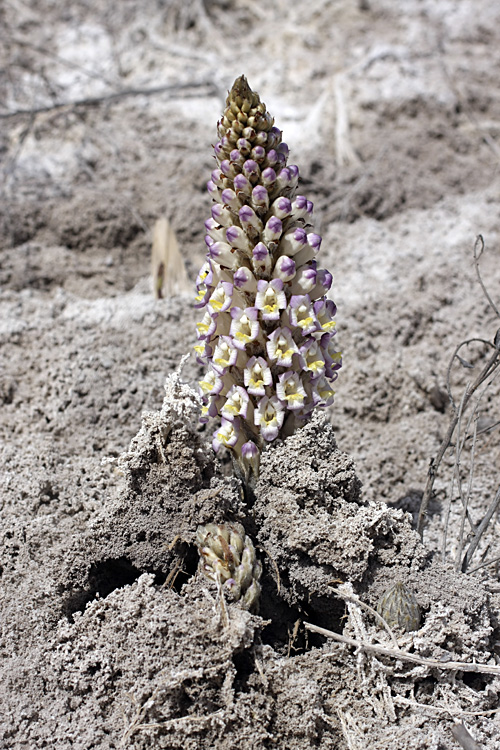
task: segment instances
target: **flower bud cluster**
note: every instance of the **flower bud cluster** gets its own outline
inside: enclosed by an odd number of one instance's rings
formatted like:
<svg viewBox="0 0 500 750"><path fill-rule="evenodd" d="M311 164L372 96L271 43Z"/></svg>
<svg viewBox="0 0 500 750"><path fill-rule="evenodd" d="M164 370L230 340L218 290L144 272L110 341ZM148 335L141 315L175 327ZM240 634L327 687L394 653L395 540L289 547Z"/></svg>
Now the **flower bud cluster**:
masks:
<svg viewBox="0 0 500 750"><path fill-rule="evenodd" d="M197 360L209 367L199 387L205 404L202 419L221 416L221 424L214 433L213 446L216 451L222 446L230 448L247 477L258 474L259 454L266 444L292 431L310 417L315 406L329 406L333 400L332 384L341 365L341 357L332 341L335 331L335 304L326 296L332 284L332 274L318 266L316 257L322 238L312 231L312 203L296 191L299 176L297 166L288 165L288 149L265 106L242 75L235 82L227 98L225 111L218 125L219 139L214 148L217 165L207 185L213 201L211 218L205 222L207 257L197 279L196 306L205 310L198 328Z"/></svg>
<svg viewBox="0 0 500 750"><path fill-rule="evenodd" d="M208 524L197 528L197 543L199 548L202 570L209 579L220 583L224 590L228 592L235 601L239 600L246 609L253 611L257 609L261 589L259 582L262 571L261 565L256 558L254 546L241 524L235 523L222 525Z"/></svg>

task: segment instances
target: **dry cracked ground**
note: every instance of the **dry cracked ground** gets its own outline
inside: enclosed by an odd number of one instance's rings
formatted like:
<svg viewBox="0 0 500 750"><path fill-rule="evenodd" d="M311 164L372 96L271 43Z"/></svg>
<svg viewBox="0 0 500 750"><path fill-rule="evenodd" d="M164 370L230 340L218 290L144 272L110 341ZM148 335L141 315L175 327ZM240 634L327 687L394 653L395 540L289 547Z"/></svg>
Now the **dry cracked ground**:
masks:
<svg viewBox="0 0 500 750"><path fill-rule="evenodd" d="M0 7L0 440L2 481L0 499L0 747L10 748L147 748L414 749L500 748L499 522L495 501L499 479L499 385L493 374L473 396L439 468L421 542L414 525L430 467L467 389L493 354L499 322L500 7L486 0L311 0L307 3L228 0L125 0L119 3L4 0ZM193 358L165 384L195 340L194 280L203 258L203 224L211 208L205 185L213 166L212 148L227 89L242 72L268 105L301 173L301 191L314 201L316 229L323 235L322 264L333 270L339 344L344 356L333 407L266 455L254 499L245 498L227 463L215 462L191 391L202 372ZM261 614L249 614L235 602L223 607L216 589L197 571L196 528L201 522L240 521L256 543L263 566ZM151 229L159 216L166 216L175 230L189 281L165 299L155 300L150 279ZM383 592L397 580L412 588L422 614L419 630L389 637L371 611ZM478 268L491 303L479 283L474 254L485 241ZM307 628L305 623L341 635L344 643ZM465 574L461 562L482 528Z"/></svg>

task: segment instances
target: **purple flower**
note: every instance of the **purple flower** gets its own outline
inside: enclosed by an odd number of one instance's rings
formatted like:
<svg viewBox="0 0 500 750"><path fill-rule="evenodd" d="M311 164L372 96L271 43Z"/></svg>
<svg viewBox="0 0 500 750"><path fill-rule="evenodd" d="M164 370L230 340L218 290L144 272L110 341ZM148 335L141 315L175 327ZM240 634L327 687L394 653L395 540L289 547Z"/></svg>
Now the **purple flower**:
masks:
<svg viewBox="0 0 500 750"><path fill-rule="evenodd" d="M298 373L293 371L288 371L279 375L279 381L276 385L276 393L279 399L286 404L288 409L294 411L300 409L304 406L304 401L308 397Z"/></svg>
<svg viewBox="0 0 500 750"><path fill-rule="evenodd" d="M265 131L255 132L254 130L254 140L257 145L261 146L265 146L268 142L268 133ZM267 147L270 148L270 146Z"/></svg>
<svg viewBox="0 0 500 750"><path fill-rule="evenodd" d="M275 439L278 435L283 423L285 415L285 410L282 404L276 396L269 397L265 396L259 400L254 415L255 426L259 427L263 439L269 442Z"/></svg>
<svg viewBox="0 0 500 750"><path fill-rule="evenodd" d="M269 204L269 194L266 188L262 185L256 185L252 191L251 198L251 202L252 206L256 209L262 209L263 211L267 211Z"/></svg>
<svg viewBox="0 0 500 750"><path fill-rule="evenodd" d="M298 179L298 168L295 166L283 167L277 176L274 188L275 190L279 190L282 194L287 195L291 193L297 185Z"/></svg>
<svg viewBox="0 0 500 750"><path fill-rule="evenodd" d="M224 206L220 204L216 203L211 207L212 218L219 224L224 227L230 226L233 222L233 218L230 211Z"/></svg>
<svg viewBox="0 0 500 750"><path fill-rule="evenodd" d="M207 310L204 315L201 321L197 323L198 337L200 339L206 339L210 340L214 334L216 330L217 326L217 316L212 314Z"/></svg>
<svg viewBox="0 0 500 750"><path fill-rule="evenodd" d="M280 319L280 310L285 309L287 304L286 295L284 291L284 285L282 279L274 279L270 281L260 280L257 283L257 292L255 300L255 307L261 311L262 319L266 321L275 321Z"/></svg>
<svg viewBox="0 0 500 750"><path fill-rule="evenodd" d="M211 181L218 187L223 187L223 178L224 176L221 170L222 169L216 169L212 171L211 177Z"/></svg>
<svg viewBox="0 0 500 750"><path fill-rule="evenodd" d="M323 296L330 290L333 280L332 274L328 271L324 269L319 269L317 275L317 283L315 288L313 291L314 295L314 299L318 299L319 297Z"/></svg>
<svg viewBox="0 0 500 750"><path fill-rule="evenodd" d="M275 183L277 178L275 170L271 167L266 167L261 174L261 180L264 187L268 188L272 187Z"/></svg>
<svg viewBox="0 0 500 750"><path fill-rule="evenodd" d="M279 327L272 332L269 336L266 345L267 352L270 360L278 365L291 368L293 355L299 353L297 345L293 340L291 330L287 327Z"/></svg>
<svg viewBox="0 0 500 750"><path fill-rule="evenodd" d="M297 272L289 288L290 293L293 295L310 293L315 287L317 278L316 261L312 261L307 264L300 267ZM297 268L300 264L296 258L296 260Z"/></svg>
<svg viewBox="0 0 500 750"><path fill-rule="evenodd" d="M310 232L307 236L308 243L314 251L316 255L319 250L321 245L322 239L320 235Z"/></svg>
<svg viewBox="0 0 500 750"><path fill-rule="evenodd" d="M214 284L214 273L212 265L208 259L204 263L199 272L196 280L196 284L197 288L202 285L213 286Z"/></svg>
<svg viewBox="0 0 500 750"><path fill-rule="evenodd" d="M209 193L214 200L219 200L221 193L221 192L215 183L211 180L209 180L206 186Z"/></svg>
<svg viewBox="0 0 500 750"><path fill-rule="evenodd" d="M274 216L276 216L280 219L284 219L291 215L292 211L292 204L290 200L286 197L280 196L272 203L271 210Z"/></svg>
<svg viewBox="0 0 500 750"><path fill-rule="evenodd" d="M216 372L221 375L225 374L229 367L241 365L244 361L244 355L234 344L233 340L228 336L220 336L214 350L212 361L212 366Z"/></svg>
<svg viewBox="0 0 500 750"><path fill-rule="evenodd" d="M337 371L342 367L342 357L341 352L338 352L332 340L333 338L333 334L325 334L321 337L320 342L321 349L326 365L326 376L332 379L337 377Z"/></svg>
<svg viewBox="0 0 500 750"><path fill-rule="evenodd" d="M334 317L336 313L336 304L331 300L322 298L316 301L315 300L313 307L319 324L323 332L328 333L334 332L336 323L335 325Z"/></svg>
<svg viewBox="0 0 500 750"><path fill-rule="evenodd" d="M244 138L240 138L237 142L237 148L241 155L245 156L249 154L251 150L252 146L250 141L248 139Z"/></svg>
<svg viewBox="0 0 500 750"><path fill-rule="evenodd" d="M268 146L270 149L278 146L281 142L282 136L282 132L274 125L270 130L268 134Z"/></svg>
<svg viewBox="0 0 500 750"><path fill-rule="evenodd" d="M286 255L281 255L276 262L273 274L274 277L279 278L284 282L288 282L292 280L295 276L296 272L296 265L294 260Z"/></svg>
<svg viewBox="0 0 500 750"><path fill-rule="evenodd" d="M299 253L303 248L307 246L307 234L303 228L298 227L298 228L287 230L282 236L279 247L281 253L293 257Z"/></svg>
<svg viewBox="0 0 500 750"><path fill-rule="evenodd" d="M264 147L260 145L256 145L252 150L251 155L252 159L254 159L259 165L263 162L266 157L266 152Z"/></svg>
<svg viewBox="0 0 500 750"><path fill-rule="evenodd" d="M254 275L250 269L244 266L242 266L234 272L233 280L234 288L246 293L255 293L257 286L257 282Z"/></svg>
<svg viewBox="0 0 500 750"><path fill-rule="evenodd" d="M322 377L325 373L325 362L319 342L312 338L308 338L303 346L300 347L301 364L304 370L311 372L313 377Z"/></svg>
<svg viewBox="0 0 500 750"><path fill-rule="evenodd" d="M282 223L280 219L276 216L271 216L268 220L265 226L263 233L263 239L265 243L276 242L281 236L283 229Z"/></svg>
<svg viewBox="0 0 500 750"><path fill-rule="evenodd" d="M218 452L221 446L224 446L233 449L238 441L240 428L240 419L237 418L232 421L222 418L220 427L214 432L212 445L215 452Z"/></svg>
<svg viewBox="0 0 500 750"><path fill-rule="evenodd" d="M220 395L226 385L226 391L228 381L232 383L232 378L228 377L225 375L221 377L215 370L209 369L205 374L203 380L199 381L200 390L203 396L207 396Z"/></svg>
<svg viewBox="0 0 500 750"><path fill-rule="evenodd" d="M205 221L205 228L209 237L215 241L213 242L221 241L225 241L225 234L224 229L212 218L210 218Z"/></svg>
<svg viewBox="0 0 500 750"><path fill-rule="evenodd" d="M238 211L242 204L235 191L229 188L225 188L221 193L220 198L224 206L228 206L234 210Z"/></svg>
<svg viewBox="0 0 500 750"><path fill-rule="evenodd" d="M239 218L244 230L253 236L257 236L263 230L263 224L260 218L258 217L253 208L248 205L244 205L238 212Z"/></svg>
<svg viewBox="0 0 500 750"><path fill-rule="evenodd" d="M256 161L252 159L247 159L243 164L243 173L254 186L260 175L260 169Z"/></svg>
<svg viewBox="0 0 500 750"><path fill-rule="evenodd" d="M248 361L243 373L245 386L249 394L256 396L264 396L266 392L266 386L270 386L273 381L271 371L268 362L262 357L258 357L252 356Z"/></svg>
<svg viewBox="0 0 500 750"><path fill-rule="evenodd" d="M293 326L301 329L304 335L313 333L319 329L319 325L313 307L313 305L308 295L295 295L290 298L289 309L290 322Z"/></svg>
<svg viewBox="0 0 500 750"><path fill-rule="evenodd" d="M252 266L256 275L266 275L270 273L272 259L268 248L263 242L259 242L252 250Z"/></svg>
<svg viewBox="0 0 500 750"><path fill-rule="evenodd" d="M306 235L306 245L297 253L296 260L297 265L303 265L311 261L315 258L318 248L321 243L321 238L318 234L310 233Z"/></svg>
<svg viewBox="0 0 500 750"><path fill-rule="evenodd" d="M227 242L233 247L248 252L250 249L250 242L248 236L242 228L233 225L229 227L225 230L226 238Z"/></svg>
<svg viewBox="0 0 500 750"><path fill-rule="evenodd" d="M248 467L254 474L256 476L258 475L259 463L259 456L260 452L256 445L253 441L248 441L242 445L241 450L242 458L245 463Z"/></svg>
<svg viewBox="0 0 500 750"><path fill-rule="evenodd" d="M213 240L208 249L207 257L211 260L216 262L223 268L232 268L235 263L235 249L231 247L228 243L222 242L213 242Z"/></svg>
<svg viewBox="0 0 500 750"><path fill-rule="evenodd" d="M213 283L214 281L214 275L210 261L206 261L199 273L196 282L197 293L194 304L196 308L205 306L214 289Z"/></svg>
<svg viewBox="0 0 500 750"><path fill-rule="evenodd" d="M235 418L240 417L244 420L252 416L253 407L248 394L243 386L233 385L226 395L226 399L221 411L221 416L229 421L234 421Z"/></svg>
<svg viewBox="0 0 500 750"><path fill-rule="evenodd" d="M194 349L196 356L196 360L198 364L206 365L213 352L213 347L208 343L207 339L200 339L198 344L194 345Z"/></svg>
<svg viewBox="0 0 500 750"><path fill-rule="evenodd" d="M225 176L229 179L234 179L240 174L240 169L239 165L232 160L223 160L220 165L220 170L223 174Z"/></svg>
<svg viewBox="0 0 500 750"><path fill-rule="evenodd" d="M252 185L248 178L241 174L237 174L234 179L234 187L237 195L242 192L246 197L250 195L252 191Z"/></svg>
<svg viewBox="0 0 500 750"><path fill-rule="evenodd" d="M325 407L329 406L333 403L335 391L331 388L331 381L324 376L321 376L316 380L311 381L312 395L313 402L315 406L321 405Z"/></svg>
<svg viewBox="0 0 500 750"><path fill-rule="evenodd" d="M233 294L233 284L228 282L220 281L207 302L208 309L213 313L225 312L231 305Z"/></svg>
<svg viewBox="0 0 500 750"><path fill-rule="evenodd" d="M239 349L244 350L247 344L256 340L260 333L260 327L258 319L258 309L255 307L242 309L234 306L231 310L232 323L230 329L230 335L233 340L234 346Z"/></svg>

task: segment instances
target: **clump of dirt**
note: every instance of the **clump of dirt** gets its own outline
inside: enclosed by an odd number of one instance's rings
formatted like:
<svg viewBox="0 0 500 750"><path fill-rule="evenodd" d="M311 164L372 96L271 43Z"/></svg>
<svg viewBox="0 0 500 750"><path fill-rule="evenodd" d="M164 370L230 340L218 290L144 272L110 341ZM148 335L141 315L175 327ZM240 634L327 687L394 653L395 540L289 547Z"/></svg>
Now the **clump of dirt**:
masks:
<svg viewBox="0 0 500 750"><path fill-rule="evenodd" d="M413 589L424 616L421 628L395 645L425 659L487 663L491 659L496 626L485 589L434 560L411 527L410 515L381 503L365 503L352 459L338 450L332 428L322 415L264 453L260 477L253 493L245 493L235 478L222 475L220 465L212 458L198 426L199 398L177 373L168 378L162 411L145 413L141 429L119 461L116 491L84 533L60 549L51 570L53 586L39 613L45 624L28 667L21 655L10 658L9 695L2 720L2 740L39 746L54 741L62 748L98 742L101 748L119 747L231 748L243 741L252 747L266 747L273 737L282 747L343 747L340 738L358 736L361 722L369 729L373 747L383 747L398 721L402 728L412 700L439 705L442 698L469 706L473 690L475 710L490 708L498 698L500 682L491 675L441 670L422 665L413 667L370 652L361 660L344 645L334 644L320 632L304 630L304 623L383 647L392 645L380 625L362 606L372 604L393 580L402 580ZM250 615L237 603L223 602L218 588L199 571L195 537L197 525L210 521L239 520L253 537L265 568L260 615ZM408 749L429 736L429 725L399 743ZM438 722L431 728L437 740L445 740L446 728ZM23 684L26 705L20 711L15 692ZM59 609L59 622L48 615Z"/></svg>
<svg viewBox="0 0 500 750"><path fill-rule="evenodd" d="M241 510L236 480L216 475L213 459L196 427L199 405L196 395L189 386L181 384L176 373L167 379L164 403L161 412L148 412L143 415L143 427L119 461L117 471L123 478L112 499L91 525L86 535L79 538L71 554L72 562L68 569L68 559L65 553L64 573L59 583L61 591L70 592L65 604L67 615L84 608L85 604L97 595L104 596L123 585L130 583L144 573L154 574L157 583L164 583L171 572L178 588L195 572L198 558L194 544L197 526L213 520L222 521L229 513L236 514Z"/></svg>

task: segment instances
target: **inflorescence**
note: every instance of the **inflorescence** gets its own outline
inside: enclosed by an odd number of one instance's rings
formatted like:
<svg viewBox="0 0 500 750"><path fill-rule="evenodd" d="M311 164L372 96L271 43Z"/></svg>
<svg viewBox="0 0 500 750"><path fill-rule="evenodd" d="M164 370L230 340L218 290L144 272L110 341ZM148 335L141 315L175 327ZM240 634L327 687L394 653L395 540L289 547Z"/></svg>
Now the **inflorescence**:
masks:
<svg viewBox="0 0 500 750"><path fill-rule="evenodd" d="M200 554L202 571L209 579L218 583L227 594L235 601L240 601L243 607L251 611L257 611L261 588L259 582L262 571L262 567L256 557L254 545L241 524L237 523L228 524L199 526L197 530L197 542Z"/></svg>
<svg viewBox="0 0 500 750"><path fill-rule="evenodd" d="M258 475L259 455L266 444L293 431L307 420L316 406L327 407L333 400L332 384L341 365L341 356L332 342L335 331L335 304L326 296L332 284L332 274L318 267L316 257L322 238L312 231L312 203L296 191L299 175L297 166L287 166L288 149L265 106L242 75L235 82L226 100L226 108L218 127L219 140L214 147L217 164L206 187L213 200L212 217L205 222L207 257L197 279L196 306L205 310L198 327L197 357L208 369L200 384L204 405L202 420L219 416L222 420L213 437L214 451L224 445L231 450L246 478Z"/></svg>

